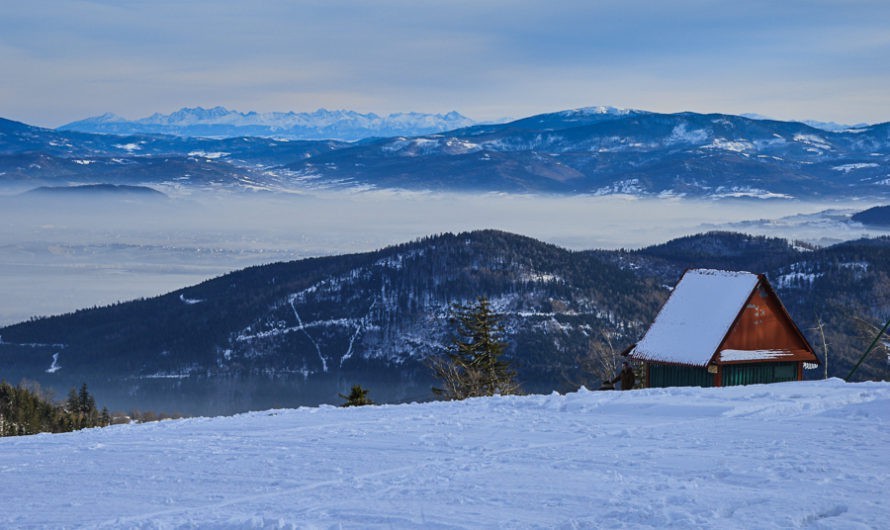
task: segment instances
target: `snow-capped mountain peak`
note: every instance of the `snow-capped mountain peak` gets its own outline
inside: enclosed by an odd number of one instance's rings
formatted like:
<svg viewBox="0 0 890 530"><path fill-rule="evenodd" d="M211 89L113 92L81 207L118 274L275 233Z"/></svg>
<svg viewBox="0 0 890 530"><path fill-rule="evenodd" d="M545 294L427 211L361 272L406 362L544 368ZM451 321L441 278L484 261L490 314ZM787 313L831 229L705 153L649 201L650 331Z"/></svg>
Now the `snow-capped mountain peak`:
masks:
<svg viewBox="0 0 890 530"><path fill-rule="evenodd" d="M127 121L126 118L116 114L108 112L94 118L91 118L99 122L110 123L116 123L123 122Z"/></svg>
<svg viewBox="0 0 890 530"><path fill-rule="evenodd" d="M584 107L565 111L561 114L565 116L583 115L605 115L620 116L643 112L639 110L619 107L607 106L593 106L589 107Z"/></svg>
<svg viewBox="0 0 890 530"><path fill-rule="evenodd" d="M182 125L187 125L197 123L214 123L221 119L235 115L244 116L236 111L231 111L221 106L217 106L209 109L205 109L201 106L192 108L185 107L169 115L154 114L151 118L157 118L157 123L164 123ZM145 119L144 123L154 123ZM143 122L143 120L138 121Z"/></svg>
<svg viewBox="0 0 890 530"><path fill-rule="evenodd" d="M436 133L474 125L474 121L453 110L444 115L412 112L394 113L386 116L343 109L331 110L320 108L312 112L241 112L220 106L205 108L199 107L184 107L170 114L155 113L150 116L130 121L112 114L107 114L70 123L58 129L84 132L118 134L168 134L187 137L226 137L249 136L301 139L330 139L353 140L375 136L413 136Z"/></svg>

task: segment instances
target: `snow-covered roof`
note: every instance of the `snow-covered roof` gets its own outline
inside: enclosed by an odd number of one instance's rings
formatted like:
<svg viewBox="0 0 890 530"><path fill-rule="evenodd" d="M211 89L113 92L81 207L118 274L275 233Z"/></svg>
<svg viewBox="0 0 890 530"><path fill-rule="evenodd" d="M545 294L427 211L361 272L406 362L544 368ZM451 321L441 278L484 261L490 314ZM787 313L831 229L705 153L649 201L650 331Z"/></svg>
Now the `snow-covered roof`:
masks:
<svg viewBox="0 0 890 530"><path fill-rule="evenodd" d="M725 349L720 351L720 361L724 362L741 361L758 361L791 358L795 357L795 352L788 350L773 349L757 350L745 350Z"/></svg>
<svg viewBox="0 0 890 530"><path fill-rule="evenodd" d="M705 366L713 356L759 281L758 275L752 273L703 269L694 269L686 272L677 285L645 335L630 354L632 358Z"/></svg>

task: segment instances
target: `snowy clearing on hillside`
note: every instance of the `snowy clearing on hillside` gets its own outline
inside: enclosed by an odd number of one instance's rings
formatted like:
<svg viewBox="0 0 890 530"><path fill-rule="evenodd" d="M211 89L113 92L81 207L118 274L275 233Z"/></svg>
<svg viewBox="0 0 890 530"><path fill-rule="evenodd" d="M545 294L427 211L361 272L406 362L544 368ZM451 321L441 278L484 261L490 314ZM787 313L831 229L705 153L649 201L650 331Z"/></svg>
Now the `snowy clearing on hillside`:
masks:
<svg viewBox="0 0 890 530"><path fill-rule="evenodd" d="M844 173L848 173L851 171L859 169L879 167L879 164L873 163L851 163L832 167L833 170L840 171Z"/></svg>
<svg viewBox="0 0 890 530"><path fill-rule="evenodd" d="M835 380L712 389L656 389L627 392L579 392L567 395L511 397L345 409L328 407L258 412L223 418L201 418L0 440L0 467L7 487L0 499L0 527L178 528L182 527L331 528L876 528L885 526L890 514L890 457L890 383L848 384Z"/></svg>

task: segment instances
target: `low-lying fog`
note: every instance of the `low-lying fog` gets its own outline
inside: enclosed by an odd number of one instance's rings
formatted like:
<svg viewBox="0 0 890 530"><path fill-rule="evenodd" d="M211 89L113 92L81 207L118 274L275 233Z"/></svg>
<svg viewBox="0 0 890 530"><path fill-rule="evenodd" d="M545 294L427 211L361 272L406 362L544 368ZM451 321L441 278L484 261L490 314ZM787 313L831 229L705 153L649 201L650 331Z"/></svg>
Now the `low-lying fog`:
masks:
<svg viewBox="0 0 890 530"><path fill-rule="evenodd" d="M694 201L678 199L643 200L624 197L552 197L487 194L470 195L397 192L337 193L278 196L201 196L144 202L125 202L120 199L27 199L17 196L0 196L0 326L38 316L162 293L251 265L312 256L371 250L441 232L494 228L522 234L573 249L608 248L636 248L707 230L725 229L805 240L823 244L860 237L886 234L849 221L849 215L874 204L807 203L791 201Z"/></svg>

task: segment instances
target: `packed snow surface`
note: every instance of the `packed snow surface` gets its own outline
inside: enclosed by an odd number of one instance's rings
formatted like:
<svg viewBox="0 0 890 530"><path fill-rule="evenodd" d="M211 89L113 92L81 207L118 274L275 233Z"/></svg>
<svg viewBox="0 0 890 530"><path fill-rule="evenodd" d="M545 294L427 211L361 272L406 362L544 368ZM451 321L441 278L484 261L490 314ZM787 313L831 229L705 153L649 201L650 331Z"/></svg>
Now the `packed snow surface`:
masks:
<svg viewBox="0 0 890 530"><path fill-rule="evenodd" d="M657 316L650 328L636 347L632 355L637 358L706 366L719 346L759 280L757 275L747 272L724 271L707 269L694 269L686 272Z"/></svg>
<svg viewBox="0 0 890 530"><path fill-rule="evenodd" d="M850 383L835 380L710 389L682 388L483 398L465 401L349 408L322 407L258 412L223 418L200 418L88 430L75 433L0 439L0 468L6 486L0 496L0 527L190 528L194 527L301 528L884 528L890 517L890 457L890 383Z"/></svg>

